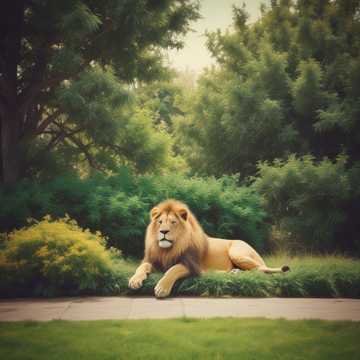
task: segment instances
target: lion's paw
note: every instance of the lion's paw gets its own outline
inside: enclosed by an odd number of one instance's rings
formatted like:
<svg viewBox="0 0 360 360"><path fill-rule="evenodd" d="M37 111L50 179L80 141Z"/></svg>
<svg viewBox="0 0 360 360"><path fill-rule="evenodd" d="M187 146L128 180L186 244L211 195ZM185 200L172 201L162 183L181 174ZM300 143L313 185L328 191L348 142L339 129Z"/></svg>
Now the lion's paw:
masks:
<svg viewBox="0 0 360 360"><path fill-rule="evenodd" d="M231 270L230 273L235 274L239 273L243 270L236 268L235 268Z"/></svg>
<svg viewBox="0 0 360 360"><path fill-rule="evenodd" d="M154 290L155 296L158 298L163 298L169 296L172 288L171 287L164 284L159 281L155 287Z"/></svg>
<svg viewBox="0 0 360 360"><path fill-rule="evenodd" d="M136 275L133 275L129 280L128 284L129 288L134 289L134 290L138 289L142 286L144 279L143 277L140 277Z"/></svg>

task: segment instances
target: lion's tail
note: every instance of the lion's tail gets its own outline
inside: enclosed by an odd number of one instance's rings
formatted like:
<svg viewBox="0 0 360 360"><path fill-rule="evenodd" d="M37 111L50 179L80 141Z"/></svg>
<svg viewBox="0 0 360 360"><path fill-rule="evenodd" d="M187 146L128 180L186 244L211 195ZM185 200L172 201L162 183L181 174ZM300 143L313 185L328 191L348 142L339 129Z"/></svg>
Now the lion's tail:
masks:
<svg viewBox="0 0 360 360"><path fill-rule="evenodd" d="M281 273L286 272L290 270L290 267L286 265L282 266L283 267L273 268L269 267L265 265L263 266L262 266L258 269L266 273Z"/></svg>

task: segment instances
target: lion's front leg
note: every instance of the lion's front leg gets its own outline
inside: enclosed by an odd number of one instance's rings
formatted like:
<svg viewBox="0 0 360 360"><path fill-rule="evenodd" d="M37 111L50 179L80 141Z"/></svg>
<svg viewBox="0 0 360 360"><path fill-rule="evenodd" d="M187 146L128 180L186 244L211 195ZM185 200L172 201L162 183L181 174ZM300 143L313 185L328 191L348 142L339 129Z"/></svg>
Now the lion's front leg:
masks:
<svg viewBox="0 0 360 360"><path fill-rule="evenodd" d="M147 278L148 274L152 271L152 266L151 264L147 262L143 262L137 269L134 275L129 279L129 283L128 284L131 289L137 289L141 287L143 283L143 281Z"/></svg>
<svg viewBox="0 0 360 360"><path fill-rule="evenodd" d="M182 264L176 264L169 269L159 281L155 287L154 291L156 297L161 298L166 297L170 294L174 284L179 279L187 276L190 275L190 272L187 267L186 267Z"/></svg>

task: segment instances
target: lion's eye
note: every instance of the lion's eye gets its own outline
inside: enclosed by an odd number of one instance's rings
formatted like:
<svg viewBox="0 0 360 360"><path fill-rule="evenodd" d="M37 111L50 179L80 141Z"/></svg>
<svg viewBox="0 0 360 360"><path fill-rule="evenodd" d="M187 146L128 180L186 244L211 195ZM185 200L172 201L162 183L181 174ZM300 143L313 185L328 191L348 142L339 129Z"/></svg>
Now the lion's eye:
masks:
<svg viewBox="0 0 360 360"><path fill-rule="evenodd" d="M176 221L173 221L170 223L175 224L176 224Z"/></svg>
<svg viewBox="0 0 360 360"><path fill-rule="evenodd" d="M159 220L159 224L162 224L162 220Z"/></svg>

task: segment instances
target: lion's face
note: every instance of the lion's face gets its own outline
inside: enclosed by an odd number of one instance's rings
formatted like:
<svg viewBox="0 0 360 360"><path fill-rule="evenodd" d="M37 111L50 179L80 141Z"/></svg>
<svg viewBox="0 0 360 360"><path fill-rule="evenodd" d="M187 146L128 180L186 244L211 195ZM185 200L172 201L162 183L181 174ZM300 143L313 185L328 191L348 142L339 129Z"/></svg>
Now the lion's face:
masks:
<svg viewBox="0 0 360 360"><path fill-rule="evenodd" d="M159 247L165 249L169 249L173 247L183 233L186 226L186 221L187 213L186 208L178 212L167 212L159 213L155 207L152 211L152 222L151 226L154 237L154 239L157 239Z"/></svg>
<svg viewBox="0 0 360 360"><path fill-rule="evenodd" d="M200 262L207 249L207 240L206 235L202 230L196 219L187 206L183 203L177 200L169 199L159 204L150 211L150 216L151 220L146 232L144 261L148 262L161 271L166 271L179 262L189 269L192 274L200 274L201 269Z"/></svg>

